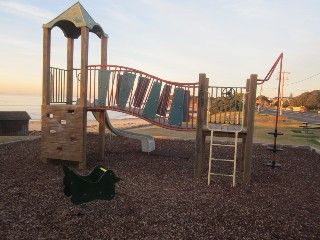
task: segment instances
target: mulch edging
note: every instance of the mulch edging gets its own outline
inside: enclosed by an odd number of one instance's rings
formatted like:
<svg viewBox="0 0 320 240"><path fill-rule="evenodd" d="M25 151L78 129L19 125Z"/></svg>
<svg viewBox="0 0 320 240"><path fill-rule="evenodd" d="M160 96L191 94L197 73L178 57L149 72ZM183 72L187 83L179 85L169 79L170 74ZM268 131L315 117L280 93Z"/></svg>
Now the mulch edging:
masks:
<svg viewBox="0 0 320 240"><path fill-rule="evenodd" d="M116 185L116 197L111 201L95 201L79 206L72 205L69 199L63 195L63 191L61 162L55 160L46 165L40 161L40 139L29 141L0 145L0 167L1 171L0 192L0 239L153 239L320 239L320 183L320 156L313 151L288 147L284 147L284 151L278 153L277 158L283 167L274 172L264 164L273 158L265 146L253 146L253 171L251 184L241 184L241 176L238 172L236 187L232 188L230 178L214 178L211 185L207 185L206 173L198 180L193 179L194 149L194 141L185 141L156 139L156 151L160 151L190 154L190 159L177 156L155 156L140 152L140 141L118 137L112 138L111 144L106 143L107 152L103 160L98 159L98 135L88 133L87 160L89 169L75 172L87 174L98 162L111 169L124 180ZM215 154L228 157L232 152L222 147ZM226 171L228 167L222 166L217 170Z"/></svg>

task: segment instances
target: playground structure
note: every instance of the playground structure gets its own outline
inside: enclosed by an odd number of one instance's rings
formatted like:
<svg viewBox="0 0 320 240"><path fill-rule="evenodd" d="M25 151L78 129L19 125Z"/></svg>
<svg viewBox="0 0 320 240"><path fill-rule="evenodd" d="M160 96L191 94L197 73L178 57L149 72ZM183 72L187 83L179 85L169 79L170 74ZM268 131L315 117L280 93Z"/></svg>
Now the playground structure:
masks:
<svg viewBox="0 0 320 240"><path fill-rule="evenodd" d="M127 132L113 127L108 117L107 110L119 111L139 117L156 125L166 128L178 130L194 130L196 126L194 121L196 101L197 83L180 83L167 81L135 69L113 65L107 65L107 44L108 36L104 32L100 25L96 23L79 2L78 2L48 23L43 25L43 70L42 115L42 159L45 163L49 159L59 159L79 162L79 167L84 168L86 164L86 134L87 112L92 110L99 123L99 158L104 159L105 135L106 126L116 134L141 140L143 152L150 152L155 149L153 137L149 136ZM50 66L51 30L55 27L60 27L67 39L67 68L63 69ZM101 38L101 64L88 66L88 53L89 31ZM74 39L81 37L81 64L80 69L74 68L73 64L74 46Z"/></svg>
<svg viewBox="0 0 320 240"><path fill-rule="evenodd" d="M245 182L250 181L251 173L251 153L253 134L254 114L257 80L257 75L251 75L246 87L237 88L233 87L208 87L208 79L205 74L199 74L199 81L195 83L183 83L168 81L135 69L121 66L107 64L107 37L100 25L96 23L79 2L78 2L51 21L43 26L43 75L42 120L42 136L41 157L43 162L53 159L75 161L79 163L79 168L86 168L86 158L87 112L92 111L99 123L99 156L103 160L105 148L105 131L107 126L115 134L138 139L142 142L142 151L147 152L154 150L154 141L152 137L140 134L129 133L113 127L107 114L108 110L122 112L145 120L159 127L181 131L196 131L195 177L200 177L204 166L204 144L207 136L235 138L235 133L242 141L241 168ZM57 26L62 30L67 39L67 70L50 66L51 29ZM88 55L89 31L101 38L101 63L97 65L88 65ZM209 114L211 119L207 120L207 107L212 110L218 102L213 99L223 99L228 100L223 103L241 104L241 106L230 108L219 108L219 113ZM79 69L73 67L74 40L81 36L81 65ZM237 95L245 97L245 100L233 100Z"/></svg>

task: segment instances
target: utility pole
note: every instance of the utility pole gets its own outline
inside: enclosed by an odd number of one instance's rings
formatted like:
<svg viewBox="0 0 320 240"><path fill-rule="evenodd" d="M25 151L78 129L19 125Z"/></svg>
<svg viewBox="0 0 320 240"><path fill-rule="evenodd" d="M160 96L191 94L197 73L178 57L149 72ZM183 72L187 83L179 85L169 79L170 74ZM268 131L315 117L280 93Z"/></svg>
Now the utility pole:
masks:
<svg viewBox="0 0 320 240"><path fill-rule="evenodd" d="M290 74L290 72L288 72L282 71L280 74L280 71L277 80L281 81L281 98L280 103L278 101L278 104L280 104L280 112L279 115L282 116L283 105L283 101L284 85L284 80L289 80L288 74Z"/></svg>

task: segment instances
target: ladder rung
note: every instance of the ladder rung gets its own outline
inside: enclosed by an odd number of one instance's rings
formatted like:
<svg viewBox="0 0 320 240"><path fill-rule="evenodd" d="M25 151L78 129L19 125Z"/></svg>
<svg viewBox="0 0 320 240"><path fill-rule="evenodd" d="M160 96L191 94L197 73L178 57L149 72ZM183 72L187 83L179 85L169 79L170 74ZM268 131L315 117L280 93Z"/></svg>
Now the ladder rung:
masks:
<svg viewBox="0 0 320 240"><path fill-rule="evenodd" d="M233 177L233 175L224 174L218 173L210 173L210 175L215 175L224 176Z"/></svg>
<svg viewBox="0 0 320 240"><path fill-rule="evenodd" d="M210 158L210 160L219 161L232 162L236 161L234 159L230 160L232 159L222 159Z"/></svg>
<svg viewBox="0 0 320 240"><path fill-rule="evenodd" d="M216 146L229 147L235 147L235 145L225 144L212 144L212 146Z"/></svg>

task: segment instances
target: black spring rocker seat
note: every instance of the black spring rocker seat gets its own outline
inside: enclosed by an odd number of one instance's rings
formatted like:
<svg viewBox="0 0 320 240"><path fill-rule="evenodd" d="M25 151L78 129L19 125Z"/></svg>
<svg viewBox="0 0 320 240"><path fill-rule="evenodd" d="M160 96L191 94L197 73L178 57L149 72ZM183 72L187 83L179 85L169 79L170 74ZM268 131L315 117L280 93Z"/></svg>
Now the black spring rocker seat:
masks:
<svg viewBox="0 0 320 240"><path fill-rule="evenodd" d="M96 165L89 175L83 176L77 174L69 168L63 164L64 177L63 181L64 185L64 193L67 197L71 197L71 202L76 205L98 199L103 200L107 200L109 201L113 199L115 195L115 184L122 179L118 178L113 171L104 169L101 165Z"/></svg>

